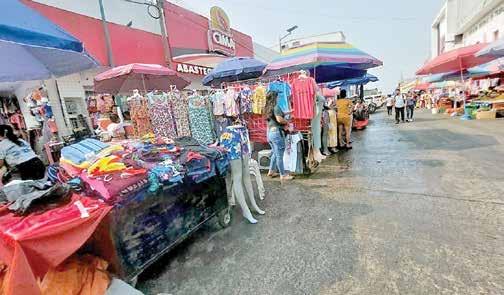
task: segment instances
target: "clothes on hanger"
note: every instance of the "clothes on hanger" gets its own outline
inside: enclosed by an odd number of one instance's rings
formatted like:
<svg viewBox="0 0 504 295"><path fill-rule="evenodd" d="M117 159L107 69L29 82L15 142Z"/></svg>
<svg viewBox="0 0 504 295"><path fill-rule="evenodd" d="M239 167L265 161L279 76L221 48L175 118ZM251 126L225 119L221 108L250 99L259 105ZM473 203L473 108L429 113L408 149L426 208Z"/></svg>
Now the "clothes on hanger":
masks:
<svg viewBox="0 0 504 295"><path fill-rule="evenodd" d="M214 140L213 125L211 115L209 108L207 104L207 100L203 97L198 95L194 95L188 98L189 104L189 118L192 136L199 142L202 144L211 144Z"/></svg>
<svg viewBox="0 0 504 295"><path fill-rule="evenodd" d="M173 91L168 94L169 100L172 106L173 118L175 122L176 132L178 137L187 136L191 136L191 132L189 120L189 101L188 97L178 92Z"/></svg>
<svg viewBox="0 0 504 295"><path fill-rule="evenodd" d="M152 129L150 122L149 115L149 105L147 99L139 95L131 97L128 101L128 103L130 110L130 114L136 136L141 137L150 133Z"/></svg>
<svg viewBox="0 0 504 295"><path fill-rule="evenodd" d="M237 100L239 97L239 93L232 87L226 91L224 98L225 115L231 117L237 117L239 114L239 112Z"/></svg>
<svg viewBox="0 0 504 295"><path fill-rule="evenodd" d="M283 159L284 163L284 169L291 172L295 173L297 171L298 161L298 143L302 140L302 136L299 132L294 134L290 134L285 137L286 146Z"/></svg>
<svg viewBox="0 0 504 295"><path fill-rule="evenodd" d="M213 109L213 114L216 116L220 116L225 115L226 111L225 106L225 94L224 92L220 90L210 95L209 98L212 103Z"/></svg>
<svg viewBox="0 0 504 295"><path fill-rule="evenodd" d="M310 77L299 77L293 81L292 86L292 93L293 107L294 111L293 114L294 118L301 119L312 119L314 115L315 94L316 94L317 87L316 83L314 79Z"/></svg>
<svg viewBox="0 0 504 295"><path fill-rule="evenodd" d="M325 98L321 95L317 95L316 98L316 112L311 122L311 129L313 137L313 141L314 149L318 150L319 152L322 146L321 141L321 122L323 107L325 103Z"/></svg>
<svg viewBox="0 0 504 295"><path fill-rule="evenodd" d="M148 95L150 104L149 105L149 115L151 123L152 129L156 137L163 137L172 139L177 137L177 136L174 118L170 102L169 103L168 96L164 93L160 93L156 94L152 93Z"/></svg>
<svg viewBox="0 0 504 295"><path fill-rule="evenodd" d="M252 104L252 113L262 115L264 112L264 110L266 102L266 89L264 86L260 85L255 89L251 98Z"/></svg>
<svg viewBox="0 0 504 295"><path fill-rule="evenodd" d="M290 106L290 102L289 97L291 96L292 92L291 86L287 83L282 81L275 81L270 83L268 87L268 91L273 91L278 93L277 103L281 110L285 113L289 113L291 109Z"/></svg>
<svg viewBox="0 0 504 295"><path fill-rule="evenodd" d="M251 98L252 94L252 90L247 86L242 89L239 94L240 113L242 114L251 113L252 111L252 103Z"/></svg>

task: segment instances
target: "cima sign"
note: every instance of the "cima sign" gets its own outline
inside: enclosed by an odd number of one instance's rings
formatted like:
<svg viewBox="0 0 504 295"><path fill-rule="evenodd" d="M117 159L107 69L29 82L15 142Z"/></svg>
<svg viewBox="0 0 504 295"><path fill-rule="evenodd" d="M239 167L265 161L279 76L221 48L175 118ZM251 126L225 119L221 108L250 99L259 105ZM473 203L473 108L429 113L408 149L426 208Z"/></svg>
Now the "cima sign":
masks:
<svg viewBox="0 0 504 295"><path fill-rule="evenodd" d="M231 56L235 56L236 49L236 45L233 37L229 19L226 13L219 7L215 6L210 9L210 15L208 36L209 50L211 52L217 52L226 55Z"/></svg>

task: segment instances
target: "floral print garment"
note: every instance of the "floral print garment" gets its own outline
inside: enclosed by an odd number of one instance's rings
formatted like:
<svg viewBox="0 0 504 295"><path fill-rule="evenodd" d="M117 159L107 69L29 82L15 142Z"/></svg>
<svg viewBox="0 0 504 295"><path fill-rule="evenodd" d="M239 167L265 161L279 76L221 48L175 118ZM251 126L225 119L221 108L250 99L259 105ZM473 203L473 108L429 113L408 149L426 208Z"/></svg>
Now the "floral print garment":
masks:
<svg viewBox="0 0 504 295"><path fill-rule="evenodd" d="M246 128L242 126L229 126L224 133L223 132L220 138L220 145L224 147L228 151L227 156L229 160L234 160L241 159L243 155L250 153L249 141L248 132Z"/></svg>
<svg viewBox="0 0 504 295"><path fill-rule="evenodd" d="M152 126L154 133L157 137L164 137L174 139L177 137L176 129L175 128L173 115L170 104L166 96L152 96L151 101L152 103L149 109L149 113Z"/></svg>
<svg viewBox="0 0 504 295"><path fill-rule="evenodd" d="M170 98L171 106L172 104L173 115L175 122L177 134L178 137L191 136L191 132L189 120L189 100L187 96L175 93L171 93Z"/></svg>
<svg viewBox="0 0 504 295"><path fill-rule="evenodd" d="M189 118L192 136L195 139L202 144L210 144L214 141L213 126L212 121L210 116L211 114L204 98L199 96L190 96L189 99Z"/></svg>
<svg viewBox="0 0 504 295"><path fill-rule="evenodd" d="M149 117L148 102L145 98L141 97L136 98L132 98L129 102L130 113L135 132L135 136L141 137L151 132L151 126Z"/></svg>

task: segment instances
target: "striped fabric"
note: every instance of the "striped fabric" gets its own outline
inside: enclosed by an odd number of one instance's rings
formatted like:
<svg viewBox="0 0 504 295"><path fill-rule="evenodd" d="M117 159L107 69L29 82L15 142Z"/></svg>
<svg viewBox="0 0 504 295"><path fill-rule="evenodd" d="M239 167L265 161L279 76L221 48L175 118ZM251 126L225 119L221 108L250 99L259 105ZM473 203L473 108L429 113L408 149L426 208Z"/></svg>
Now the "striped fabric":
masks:
<svg viewBox="0 0 504 295"><path fill-rule="evenodd" d="M283 51L282 55L276 59L266 67L266 72L271 71L298 66L305 68L323 65L328 65L339 66L347 68L361 69L363 70L383 65L382 61L354 47L352 44L344 43L316 42L299 47L290 49Z"/></svg>

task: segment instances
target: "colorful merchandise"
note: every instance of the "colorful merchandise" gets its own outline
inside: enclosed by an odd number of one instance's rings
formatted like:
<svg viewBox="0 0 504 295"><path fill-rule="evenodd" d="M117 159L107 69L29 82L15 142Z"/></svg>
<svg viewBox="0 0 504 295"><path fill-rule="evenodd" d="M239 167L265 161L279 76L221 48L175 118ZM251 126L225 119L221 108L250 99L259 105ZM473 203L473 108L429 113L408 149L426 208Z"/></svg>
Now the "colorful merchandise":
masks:
<svg viewBox="0 0 504 295"><path fill-rule="evenodd" d="M175 122L171 106L166 95L152 95L150 98L149 115L153 132L158 137L164 137L173 139L177 137L175 126Z"/></svg>
<svg viewBox="0 0 504 295"><path fill-rule="evenodd" d="M196 95L189 98L189 117L191 129L192 136L202 144L209 144L214 141L213 126L210 113L206 103L206 100L202 97Z"/></svg>
<svg viewBox="0 0 504 295"><path fill-rule="evenodd" d="M221 135L220 140L220 145L227 150L227 156L229 160L241 159L243 155L251 153L250 152L248 132L246 128L242 126L236 125L227 127L225 132Z"/></svg>
<svg viewBox="0 0 504 295"><path fill-rule="evenodd" d="M213 108L213 114L216 116L221 116L225 115L226 111L225 106L225 96L224 92L220 91L218 91L210 95L210 101L212 102Z"/></svg>
<svg viewBox="0 0 504 295"><path fill-rule="evenodd" d="M316 94L317 87L316 83L314 79L310 77L303 77L301 76L293 81L292 86L293 113L293 117L299 119L312 119L314 115L315 94Z"/></svg>
<svg viewBox="0 0 504 295"><path fill-rule="evenodd" d="M229 88L226 92L224 96L224 101L225 115L231 117L236 117L239 115L239 111L237 101L239 93L234 90L233 88Z"/></svg>
<svg viewBox="0 0 504 295"><path fill-rule="evenodd" d="M252 112L255 114L263 115L264 109L266 102L266 88L261 85L257 87L253 93L251 100L252 100Z"/></svg>
<svg viewBox="0 0 504 295"><path fill-rule="evenodd" d="M141 137L147 134L152 130L149 117L149 111L148 102L144 97L139 96L139 97L130 98L129 102L130 114L136 136Z"/></svg>
<svg viewBox="0 0 504 295"><path fill-rule="evenodd" d="M268 87L268 91L273 91L278 93L278 105L284 113L289 113L291 109L290 106L290 99L289 99L292 93L292 91L291 87L288 83L281 81L275 81L271 83L270 83Z"/></svg>
<svg viewBox="0 0 504 295"><path fill-rule="evenodd" d="M187 136L191 136L191 133L189 119L189 101L187 96L182 95L179 93L169 93L169 100L171 104L173 113L173 117L175 122L177 137Z"/></svg>

